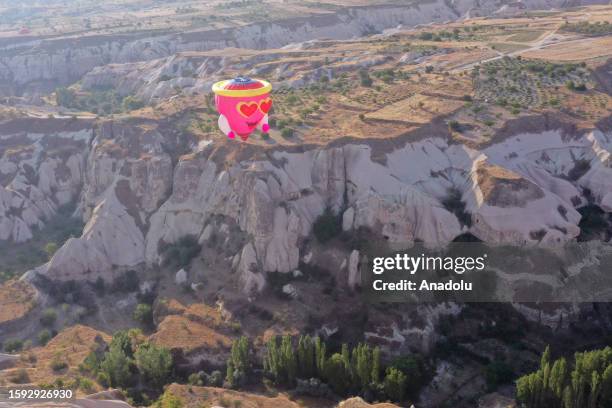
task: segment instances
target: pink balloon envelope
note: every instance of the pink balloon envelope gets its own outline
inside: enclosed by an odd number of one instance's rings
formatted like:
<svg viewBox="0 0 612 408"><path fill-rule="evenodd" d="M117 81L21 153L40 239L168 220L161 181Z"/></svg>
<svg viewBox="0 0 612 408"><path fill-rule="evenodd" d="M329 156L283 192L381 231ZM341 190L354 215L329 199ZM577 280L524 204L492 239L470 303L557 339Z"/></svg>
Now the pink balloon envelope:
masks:
<svg viewBox="0 0 612 408"><path fill-rule="evenodd" d="M266 134L269 130L268 119L268 113L272 106L272 100L270 94L272 87L269 82L263 80L240 77L230 80L219 81L211 87L215 95L215 103L219 116L218 124L221 131L231 139L238 135L241 139L246 141L255 128Z"/></svg>

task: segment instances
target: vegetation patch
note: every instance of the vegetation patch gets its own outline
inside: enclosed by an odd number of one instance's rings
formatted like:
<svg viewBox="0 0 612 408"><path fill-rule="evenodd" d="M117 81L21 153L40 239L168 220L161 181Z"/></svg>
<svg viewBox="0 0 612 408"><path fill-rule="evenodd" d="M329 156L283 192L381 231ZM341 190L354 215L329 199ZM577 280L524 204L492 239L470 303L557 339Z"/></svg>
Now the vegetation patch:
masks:
<svg viewBox="0 0 612 408"><path fill-rule="evenodd" d="M569 360L563 357L555 360L551 358L550 348L546 349L541 358L539 370L519 378L517 382L517 399L527 408L552 407L577 408L596 407L609 407L612 403L612 348L607 347L603 349L587 352L575 353L574 358Z"/></svg>
<svg viewBox="0 0 612 408"><path fill-rule="evenodd" d="M201 247L196 236L191 235L187 235L178 239L175 243L167 244L163 244L160 250L160 254L162 258L162 264L165 266L169 266L175 268L182 268L188 266L192 259L198 255L201 251Z"/></svg>
<svg viewBox="0 0 612 408"><path fill-rule="evenodd" d="M67 205L59 208L55 216L46 221L45 225L42 229L33 231L33 239L23 243L17 243L6 241L0 241L0 283L36 267L48 261L55 251L60 247L71 237L76 237L80 236L83 228L83 223L80 218L72 216L75 208L74 205Z"/></svg>
<svg viewBox="0 0 612 408"><path fill-rule="evenodd" d="M342 231L342 225L341 216L334 213L330 207L327 207L322 215L317 218L313 224L313 233L320 243L325 243L339 235Z"/></svg>
<svg viewBox="0 0 612 408"><path fill-rule="evenodd" d="M612 22L606 21L601 21L592 23L588 21L580 21L582 22L572 23L567 22L560 27L562 31L578 33L588 35L605 35L612 34Z"/></svg>

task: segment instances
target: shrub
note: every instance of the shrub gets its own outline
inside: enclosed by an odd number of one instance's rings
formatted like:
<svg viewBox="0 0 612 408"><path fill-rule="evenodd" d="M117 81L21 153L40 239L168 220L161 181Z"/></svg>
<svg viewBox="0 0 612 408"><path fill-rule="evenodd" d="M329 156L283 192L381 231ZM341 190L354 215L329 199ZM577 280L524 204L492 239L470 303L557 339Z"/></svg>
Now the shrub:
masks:
<svg viewBox="0 0 612 408"><path fill-rule="evenodd" d="M55 97L57 105L69 108L74 107L76 100L76 96L74 91L64 87L56 89L55 93Z"/></svg>
<svg viewBox="0 0 612 408"><path fill-rule="evenodd" d="M361 85L365 87L369 87L373 85L373 81L369 75L368 71L362 68L359 72L360 81Z"/></svg>
<svg viewBox="0 0 612 408"><path fill-rule="evenodd" d="M122 107L124 111L129 111L138 109L142 108L146 104L139 99L133 96L129 95L124 98L122 102Z"/></svg>
<svg viewBox="0 0 612 408"><path fill-rule="evenodd" d="M221 371L215 370L207 377L207 384L210 386L217 387L221 387L223 383L223 375Z"/></svg>
<svg viewBox="0 0 612 408"><path fill-rule="evenodd" d="M58 245L54 242L50 242L45 245L44 250L48 257L48 259L52 259L50 258L54 255L58 248Z"/></svg>
<svg viewBox="0 0 612 408"><path fill-rule="evenodd" d="M102 387L107 388L111 386L110 381L108 375L104 372L99 372L96 377L96 380Z"/></svg>
<svg viewBox="0 0 612 408"><path fill-rule="evenodd" d="M293 137L294 133L294 130L291 128L283 128L281 131L281 136L284 138L289 138Z"/></svg>
<svg viewBox="0 0 612 408"><path fill-rule="evenodd" d="M30 379L27 370L23 368L21 368L12 373L9 377L10 381L16 384L26 384L30 382Z"/></svg>
<svg viewBox="0 0 612 408"><path fill-rule="evenodd" d="M136 306L133 314L133 318L144 326L147 327L151 327L153 324L153 316L152 309L150 305L145 303L141 303Z"/></svg>
<svg viewBox="0 0 612 408"><path fill-rule="evenodd" d="M448 126L451 131L460 132L462 131L462 129L461 125L458 121L454 120L450 120L452 121L449 121Z"/></svg>
<svg viewBox="0 0 612 408"><path fill-rule="evenodd" d="M112 286L114 291L127 293L136 291L139 287L139 279L136 271L132 270L128 270L128 271L116 277L114 281Z"/></svg>
<svg viewBox="0 0 612 408"><path fill-rule="evenodd" d="M68 365L65 360L64 360L58 355L56 355L52 360L50 364L50 368L55 372L57 372L67 368L69 366Z"/></svg>
<svg viewBox="0 0 612 408"><path fill-rule="evenodd" d="M203 380L202 378L203 376L199 373L193 373L189 375L187 380L188 384L196 386L201 386L205 385Z"/></svg>
<svg viewBox="0 0 612 408"><path fill-rule="evenodd" d="M40 331L38 335L38 340L41 345L45 346L52 337L52 335L51 332L47 329L43 329L45 330Z"/></svg>
<svg viewBox="0 0 612 408"><path fill-rule="evenodd" d="M201 247L196 237L192 235L185 235L177 240L175 243L167 244L162 248L161 253L164 265L178 268L182 268L188 265L195 256L201 251Z"/></svg>
<svg viewBox="0 0 612 408"><path fill-rule="evenodd" d="M44 310L40 318L40 322L43 326L50 327L54 325L57 319L57 314L54 309L49 308Z"/></svg>
<svg viewBox="0 0 612 408"><path fill-rule="evenodd" d="M485 372L485 376L487 384L489 391L493 391L500 385L508 383L512 381L514 374L512 368L506 363L500 360L496 360L491 363L486 367Z"/></svg>
<svg viewBox="0 0 612 408"><path fill-rule="evenodd" d="M162 396L162 397L159 404L160 408L181 408L184 406L183 405L180 399L171 393L167 392Z"/></svg>
<svg viewBox="0 0 612 408"><path fill-rule="evenodd" d="M341 223L341 219L340 215L334 214L331 208L327 207L322 215L317 218L313 224L313 233L319 242L323 243L327 242L341 233L342 229Z"/></svg>
<svg viewBox="0 0 612 408"><path fill-rule="evenodd" d="M79 371L83 372L87 372L93 374L99 371L100 367L101 360L101 356L93 350L87 355L83 361L79 366Z"/></svg>
<svg viewBox="0 0 612 408"><path fill-rule="evenodd" d="M92 393L94 390L94 385L92 381L90 379L86 378L80 378L79 381L79 388L85 392L86 393Z"/></svg>
<svg viewBox="0 0 612 408"><path fill-rule="evenodd" d="M417 397L422 387L425 386L429 379L427 369L422 357L417 355L415 356L408 355L408 356L399 357L392 363L392 367L396 368L406 375L406 391L409 397Z"/></svg>
<svg viewBox="0 0 612 408"><path fill-rule="evenodd" d="M18 339L11 339L13 340L8 340L4 345L4 350L9 353L11 353L19 351L23 348L23 341Z"/></svg>

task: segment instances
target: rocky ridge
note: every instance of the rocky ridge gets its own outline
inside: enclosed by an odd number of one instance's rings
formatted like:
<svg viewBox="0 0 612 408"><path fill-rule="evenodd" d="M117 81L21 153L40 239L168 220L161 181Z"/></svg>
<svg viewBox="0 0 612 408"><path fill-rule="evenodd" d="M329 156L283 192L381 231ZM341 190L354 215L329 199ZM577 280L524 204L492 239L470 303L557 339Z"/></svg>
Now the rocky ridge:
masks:
<svg viewBox="0 0 612 408"><path fill-rule="evenodd" d="M60 280L112 278L123 270L141 265L155 266L161 262L160 248L186 235L196 236L203 243L230 226L241 232L238 249L228 245L228 256L234 257L233 266L240 272L245 292L262 290L267 272L289 272L295 270L305 253L303 242L311 233L313 223L328 207L343 214L343 227L347 230L368 227L392 242L422 241L431 246L443 246L467 231L486 242L519 244L565 242L578 237L580 216L576 209L591 201L609 212L612 134L596 129L580 135L567 135L560 128L511 136L480 150L449 143L439 136L411 142L381 155L375 143L348 143L341 146L305 148L301 151L277 150L269 152L266 159L247 159L236 162L219 163L214 144L194 146L191 153L179 157L176 163L164 149L162 132L150 124L116 123L101 126L90 143L75 157L88 158L81 171L65 181L69 185L84 183L79 193L79 212L87 223L81 237L70 239L38 272ZM50 210L61 203L56 193L42 194L42 202L48 202ZM465 207L462 214L449 199L454 192ZM40 190L41 182L32 180L26 187L34 191ZM5 220L16 216L5 210Z"/></svg>
<svg viewBox="0 0 612 408"><path fill-rule="evenodd" d="M64 130L55 132L52 128L37 128L30 132L8 129L0 133L0 240L10 240L16 242L23 242L32 238L34 229L42 227L46 221L55 214L58 208L74 201L80 193L84 175L86 154L92 135L91 124L79 122L71 124L61 120L54 123Z"/></svg>
<svg viewBox="0 0 612 408"><path fill-rule="evenodd" d="M257 22L232 28L171 33L153 35L145 33L136 36L96 34L77 38L68 37L6 42L0 45L0 90L6 95L36 96L57 86L73 83L96 67L112 64L129 64L115 69L123 71L130 70L130 63L160 59L185 51L202 51L232 47L256 49L278 48L291 44L322 38L347 39L400 26L409 27L424 23L452 21L469 16L489 15L504 7L506 1L482 2L471 0L450 1L437 0L408 6L385 5L342 8L338 12L315 14L305 17L266 22ZM566 6L566 2L558 0L532 0L520 3L524 9L547 9ZM98 71L90 81L94 83L103 80L103 75ZM573 5L596 3L591 1L582 1Z"/></svg>

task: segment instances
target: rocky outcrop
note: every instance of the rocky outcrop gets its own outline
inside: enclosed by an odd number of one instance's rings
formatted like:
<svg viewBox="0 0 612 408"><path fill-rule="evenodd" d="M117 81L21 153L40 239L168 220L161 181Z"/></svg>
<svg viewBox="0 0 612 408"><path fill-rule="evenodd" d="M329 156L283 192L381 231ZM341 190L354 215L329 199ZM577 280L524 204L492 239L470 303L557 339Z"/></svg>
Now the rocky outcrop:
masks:
<svg viewBox="0 0 612 408"><path fill-rule="evenodd" d="M22 128L20 123L7 122L0 129L0 240L8 240L16 242L23 242L32 238L34 229L41 229L59 208L75 200L81 190L88 144L92 137L91 123L78 122L35 120Z"/></svg>
<svg viewBox="0 0 612 408"><path fill-rule="evenodd" d="M441 303L433 305L419 305L416 309L416 313L409 315L401 315L400 320L403 326L399 328L398 321L391 316L385 316L385 319L381 319L375 326L368 329L364 332L365 339L379 345L386 351L390 353L398 353L399 350L423 353L429 353L440 338L440 332L436 329L440 319L446 316L456 316L461 312L462 308L459 304L451 303Z"/></svg>
<svg viewBox="0 0 612 408"><path fill-rule="evenodd" d="M220 164L214 161L216 145L210 144L180 158L172 169L172 160L161 142L170 140L154 126L126 122L103 125L95 136L88 151L79 208L87 223L82 237L69 240L40 271L61 279L95 279L99 276L110 279L115 272L143 264L155 265L161 262L160 248L186 235L196 236L202 245L212 238L219 226L211 220L222 216L237 229L226 248L246 292L258 292L264 288L266 272L291 272L298 268L303 240L311 234L312 224L327 208L341 215L344 231L366 227L393 243L406 244L416 240L433 247L445 245L466 231L485 241L498 243L533 244L573 240L579 233L577 208L591 199L605 209L609 200L611 135L595 130L582 136L569 137L558 131L518 135L507 138L480 151L432 137L410 143L373 158L376 145L356 144L308 149L302 152L274 151L265 159ZM53 181L35 184L52 195L42 197L56 203L63 195L54 194ZM353 265L358 259L352 255L350 285L358 283ZM235 239L241 230L244 242Z"/></svg>
<svg viewBox="0 0 612 408"><path fill-rule="evenodd" d="M90 280L100 277L111 279L114 272L145 263L145 234L149 216L166 197L171 186L172 160L162 147L163 135L137 124L130 126L104 123L92 141L87 160L88 165L83 176L84 184L80 197L79 211L87 223L81 237L68 240L65 244L42 269L47 275L60 279L78 279L84 276Z"/></svg>

